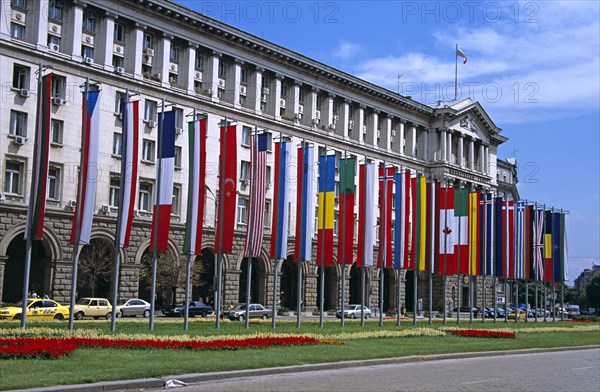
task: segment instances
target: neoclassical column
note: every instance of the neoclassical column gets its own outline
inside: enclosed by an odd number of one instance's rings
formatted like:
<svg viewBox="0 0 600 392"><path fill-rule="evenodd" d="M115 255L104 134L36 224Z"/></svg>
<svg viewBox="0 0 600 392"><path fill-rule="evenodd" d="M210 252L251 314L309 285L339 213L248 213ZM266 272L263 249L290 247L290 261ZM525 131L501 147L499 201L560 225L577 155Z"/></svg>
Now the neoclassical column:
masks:
<svg viewBox="0 0 600 392"><path fill-rule="evenodd" d="M142 61L143 55L142 51L143 45L143 36L145 28L136 23L134 28L132 32L133 37L132 44L133 48L126 48L126 54L133 53L133 67L134 79L143 79L142 70Z"/></svg>
<svg viewBox="0 0 600 392"><path fill-rule="evenodd" d="M281 106L281 98L282 82L283 76L279 74L276 74L274 80L275 91L274 96L274 106L275 110L274 117L277 120L281 120L280 110Z"/></svg>
<svg viewBox="0 0 600 392"><path fill-rule="evenodd" d="M158 67L161 71L161 82L164 88L170 86L169 80L170 62L170 54L171 40L175 38L164 33L163 33L159 43L159 62Z"/></svg>
<svg viewBox="0 0 600 392"><path fill-rule="evenodd" d="M95 49L98 54L94 60L98 63L102 63L104 69L110 72L114 71L114 68L112 64L115 20L112 14L107 12L102 19L101 24L100 32L97 36Z"/></svg>
<svg viewBox="0 0 600 392"><path fill-rule="evenodd" d="M359 105L357 113L357 117L355 121L355 127L357 127L357 131L359 132L359 139L358 137L359 142L365 143L366 141L366 131L365 133L366 126L364 118L365 114L364 113L366 106L361 104L362 105Z"/></svg>
<svg viewBox="0 0 600 392"><path fill-rule="evenodd" d="M412 124L410 128L411 133L410 144L410 154L413 158L417 158L416 153L417 155L417 128L416 124Z"/></svg>
<svg viewBox="0 0 600 392"><path fill-rule="evenodd" d="M483 173L485 172L485 164L484 147L483 143L480 143L479 148L479 166L478 170Z"/></svg>
<svg viewBox="0 0 600 392"><path fill-rule="evenodd" d="M453 162L452 156L453 152L452 147L453 147L452 142L452 131L448 129L447 135L446 154L446 161L450 163L455 163L455 159Z"/></svg>
<svg viewBox="0 0 600 392"><path fill-rule="evenodd" d="M208 76L207 80L208 80L210 84L211 94L211 100L214 102L218 102L218 82L219 76L218 72L219 66L219 61L222 55L222 54L214 50L210 55L208 59Z"/></svg>
<svg viewBox="0 0 600 392"><path fill-rule="evenodd" d="M369 121L367 125L367 142L375 147L379 148L378 142L377 133L381 131L378 129L380 111L376 108L372 113Z"/></svg>
<svg viewBox="0 0 600 392"><path fill-rule="evenodd" d="M344 100L341 107L340 114L340 119L339 121L342 128L342 133L345 140L348 140L350 137L349 128L350 106L350 100L346 99L344 99Z"/></svg>
<svg viewBox="0 0 600 392"><path fill-rule="evenodd" d="M302 84L301 82L294 82L292 86L292 104L293 108L294 122L299 123L301 122L300 118L304 119L304 115L300 111L300 92ZM302 112L305 111L303 107Z"/></svg>
<svg viewBox="0 0 600 392"><path fill-rule="evenodd" d="M34 2L33 3L33 12L27 14L33 16L36 30L33 38L38 50L47 50L47 38L49 29L48 16L49 0L39 0ZM0 23L0 35L10 37L10 23ZM7 16L8 12L6 12Z"/></svg>
<svg viewBox="0 0 600 392"><path fill-rule="evenodd" d="M475 162L474 156L475 152L474 145L474 139L471 137L469 141L469 148L468 167L470 170L474 170Z"/></svg>
<svg viewBox="0 0 600 392"><path fill-rule="evenodd" d="M400 156L405 155L405 148L406 144L405 137L405 129L406 121L402 119L400 119L400 135L399 139L400 149Z"/></svg>
<svg viewBox="0 0 600 392"><path fill-rule="evenodd" d="M485 147L485 154L484 152L485 160L484 173L488 175L490 174L490 158L489 147L487 144Z"/></svg>
<svg viewBox="0 0 600 392"><path fill-rule="evenodd" d="M328 94L325 100L324 113L321 113L323 119L326 120L324 125L326 125L329 130L335 130L337 125L334 119L334 104L335 94Z"/></svg>
<svg viewBox="0 0 600 392"><path fill-rule="evenodd" d="M460 167L464 167L464 134L460 133L458 136L458 146L457 159L457 163Z"/></svg>
<svg viewBox="0 0 600 392"><path fill-rule="evenodd" d="M233 104L235 108L241 108L240 101L240 97L241 75L241 69L244 62L235 58L233 66L233 73L234 79L233 88L234 92L233 97Z"/></svg>
<svg viewBox="0 0 600 392"><path fill-rule="evenodd" d="M392 146L392 142L391 144L392 138L391 134L392 128L392 119L390 115L389 116L388 114L384 120L382 134L385 137L384 142L384 146L387 150L391 150Z"/></svg>
<svg viewBox="0 0 600 392"><path fill-rule="evenodd" d="M448 159L447 152L447 133L446 129L443 128L439 131L441 132L440 137L440 160L445 163Z"/></svg>
<svg viewBox="0 0 600 392"><path fill-rule="evenodd" d="M194 86L195 80L195 63L196 51L200 46L189 41L184 58L188 61L182 61L182 67L180 67L179 72L186 76L185 84L188 94L196 94ZM185 66L185 70L181 69Z"/></svg>
<svg viewBox="0 0 600 392"><path fill-rule="evenodd" d="M78 61L82 60L81 54L82 38L83 16L83 11L84 5L83 5L77 1L73 3L72 14L72 18L71 23L67 23L63 24L62 38L61 41L66 38L65 33L66 28L70 29L68 33L71 39L70 46L71 56L73 60Z"/></svg>
<svg viewBox="0 0 600 392"><path fill-rule="evenodd" d="M254 72L252 77L255 88L251 92L248 88L248 99L254 99L254 110L256 114L262 114L261 107L263 76L264 68L257 67Z"/></svg>
<svg viewBox="0 0 600 392"><path fill-rule="evenodd" d="M309 106L309 110L308 112L310 116L310 120L313 126L314 127L318 126L319 122L317 118L316 117L317 107L317 103L318 89L314 87L312 87L310 92L309 93L309 100L308 98Z"/></svg>

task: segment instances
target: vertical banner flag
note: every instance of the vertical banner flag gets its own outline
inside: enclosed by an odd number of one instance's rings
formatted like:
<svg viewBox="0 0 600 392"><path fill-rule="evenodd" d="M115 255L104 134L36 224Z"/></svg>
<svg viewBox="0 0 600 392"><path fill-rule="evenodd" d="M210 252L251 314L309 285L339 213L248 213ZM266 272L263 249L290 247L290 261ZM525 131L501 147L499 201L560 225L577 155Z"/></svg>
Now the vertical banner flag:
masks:
<svg viewBox="0 0 600 392"><path fill-rule="evenodd" d="M251 162L250 193L249 220L247 230L246 241L244 249L244 257L255 257L260 256L263 238L266 191L266 162L268 133L262 133L254 135L251 142Z"/></svg>
<svg viewBox="0 0 600 392"><path fill-rule="evenodd" d="M336 155L324 155L319 157L318 199L318 223L317 246L317 265L333 265L333 244L335 189Z"/></svg>
<svg viewBox="0 0 600 392"><path fill-rule="evenodd" d="M355 219L354 214L356 187L355 183L356 171L356 158L352 158L340 159L340 196L339 194L340 227L338 230L338 263L345 264L353 264L354 233L354 225Z"/></svg>
<svg viewBox="0 0 600 392"><path fill-rule="evenodd" d="M232 253L237 202L237 150L236 135L237 129L236 125L228 125L225 127L220 127L219 187L219 192L218 199L223 205L218 205L217 232L215 242L215 252ZM222 222L220 219L220 211L222 211Z"/></svg>
<svg viewBox="0 0 600 392"><path fill-rule="evenodd" d="M524 234L525 227L524 223L525 207L525 203L523 200L519 200L516 204L515 238L515 247L516 251L515 266L515 279L524 279L524 268L525 246L525 232Z"/></svg>
<svg viewBox="0 0 600 392"><path fill-rule="evenodd" d="M415 197L412 190L414 188L410 170L407 168L403 174L403 199L404 203L403 218L404 227L403 232L403 256L401 260L402 266L405 269L414 269L414 236L413 227L415 223L414 221L413 206L413 200Z"/></svg>
<svg viewBox="0 0 600 392"><path fill-rule="evenodd" d="M503 254L504 258L503 263L503 272L502 276L507 279L514 279L515 277L514 271L515 263L514 265L515 249L514 245L515 240L514 223L514 201L505 201L503 207L502 215L503 237L502 235Z"/></svg>
<svg viewBox="0 0 600 392"><path fill-rule="evenodd" d="M207 126L207 118L195 120L188 123L189 166L188 189L186 232L184 242L184 253L194 255L201 254L202 250L203 218L204 219L206 175L206 148Z"/></svg>
<svg viewBox="0 0 600 392"><path fill-rule="evenodd" d="M533 206L526 203L524 215L524 279L531 280L533 276L533 210Z"/></svg>
<svg viewBox="0 0 600 392"><path fill-rule="evenodd" d="M136 187L138 174L138 156L139 134L139 101L132 102L123 102L121 107L122 119L122 132L121 171L119 197L119 209L117 223L117 230L119 234L119 247L126 248L129 246L129 242L135 208Z"/></svg>
<svg viewBox="0 0 600 392"><path fill-rule="evenodd" d="M454 193L455 197L454 206L454 218L456 219L457 233L457 243L455 243L455 251L457 254L457 265L458 269L457 273L462 274L469 274L469 250L468 231L469 227L468 223L469 211L469 204L468 189L458 187Z"/></svg>
<svg viewBox="0 0 600 392"><path fill-rule="evenodd" d="M505 253L506 253L504 244L505 224L503 224L504 220L503 208L504 204L502 197L496 197L494 205L494 246L494 276L501 278L505 277L504 272Z"/></svg>
<svg viewBox="0 0 600 392"><path fill-rule="evenodd" d="M275 161L274 166L275 170L274 177L274 193L272 214L272 229L270 248L270 258L278 260L287 258L287 239L289 216L289 193L290 181L289 170L291 151L291 142L286 140L282 140L275 144Z"/></svg>
<svg viewBox="0 0 600 392"><path fill-rule="evenodd" d="M552 248L553 270L553 282L560 282L564 281L564 266L562 258L563 254L561 247L562 247L562 230L561 213L557 212L552 212Z"/></svg>
<svg viewBox="0 0 600 392"><path fill-rule="evenodd" d="M41 80L38 90L37 113L35 135L33 167L33 178L30 196L33 200L29 205L24 236L25 240L29 238L41 240L43 236L43 230L46 200L46 191L48 172L49 158L51 101L52 97L52 72L40 78Z"/></svg>
<svg viewBox="0 0 600 392"><path fill-rule="evenodd" d="M395 187L396 191L394 199L395 207L394 238L394 268L399 269L403 267L404 259L404 242L405 220L403 219L405 202L405 173L401 172L395 174Z"/></svg>
<svg viewBox="0 0 600 392"><path fill-rule="evenodd" d="M479 212L480 224L479 240L480 248L480 274L482 275L489 276L494 275L494 272L492 259L494 250L493 242L494 236L493 208L494 200L491 193L480 193L480 208Z"/></svg>
<svg viewBox="0 0 600 392"><path fill-rule="evenodd" d="M393 183L395 171L394 167L386 167L388 168L378 167L379 181L379 240L377 266L380 268L390 268L393 266L392 251L392 227L393 193ZM385 265L382 266L383 256L383 250L385 247Z"/></svg>
<svg viewBox="0 0 600 392"><path fill-rule="evenodd" d="M156 235L156 251L160 252L164 252L168 250L168 240L172 208L175 144L176 111L171 111L159 113L158 144L159 147L156 180L157 187L154 199L154 206L150 244L150 250L154 252L155 237Z"/></svg>
<svg viewBox="0 0 600 392"><path fill-rule="evenodd" d="M535 207L533 214L533 256L534 274L534 278L537 282L543 280L544 276L544 247L543 243L544 229L544 211Z"/></svg>
<svg viewBox="0 0 600 392"><path fill-rule="evenodd" d="M553 267L552 252L553 246L552 223L552 211L545 211L544 222L544 274L545 272L544 281L547 282L553 282Z"/></svg>
<svg viewBox="0 0 600 392"><path fill-rule="evenodd" d="M77 195L77 204L80 208L75 209L70 240L71 245L75 242L75 234L77 229L79 229L79 244L89 244L90 240L96 197L96 185L98 181L98 169L99 125L100 109L98 104L99 100L100 91L91 91L83 92L82 117L82 158L81 177L82 183L80 186L81 193Z"/></svg>
<svg viewBox="0 0 600 392"><path fill-rule="evenodd" d="M479 242L480 218L479 214L480 202L480 192L468 192L468 225L469 233L468 237L469 251L469 256L468 275L475 276L480 274L480 246Z"/></svg>
<svg viewBox="0 0 600 392"><path fill-rule="evenodd" d="M359 267L364 266L366 267L373 266L374 227L375 222L373 213L375 208L374 200L375 190L375 163L366 163L360 166L359 175L359 190L360 194L359 201L359 219L357 265Z"/></svg>
<svg viewBox="0 0 600 392"><path fill-rule="evenodd" d="M314 168L314 146L304 146L298 148L297 194L296 233L295 253L294 256L296 261L310 262L312 254L312 239L314 216L313 196Z"/></svg>
<svg viewBox="0 0 600 392"><path fill-rule="evenodd" d="M561 281L568 281L568 215L565 213L561 213L561 248L562 254L561 259L562 257L562 277Z"/></svg>
<svg viewBox="0 0 600 392"><path fill-rule="evenodd" d="M433 180L427 184L427 193L426 197L427 203L427 229L426 233L427 243L427 253L429 260L427 270L433 273L435 270L436 256L439 252L439 236L438 232L439 224L439 214L438 214L440 203L439 199L440 189L440 182Z"/></svg>
<svg viewBox="0 0 600 392"><path fill-rule="evenodd" d="M427 241L426 237L427 217L426 179L423 175L415 179L416 189L415 207L414 211L416 212L415 217L416 225L414 225L416 235L415 238L415 246L416 250L415 255L415 262L413 265L414 270L424 271L426 267L426 257L427 251L426 247Z"/></svg>

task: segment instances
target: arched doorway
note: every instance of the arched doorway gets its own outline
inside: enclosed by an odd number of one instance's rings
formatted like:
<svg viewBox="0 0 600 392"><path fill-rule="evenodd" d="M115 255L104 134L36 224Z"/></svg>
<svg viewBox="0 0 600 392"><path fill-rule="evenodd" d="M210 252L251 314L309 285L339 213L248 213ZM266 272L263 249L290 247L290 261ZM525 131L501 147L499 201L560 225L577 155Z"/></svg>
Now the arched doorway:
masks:
<svg viewBox="0 0 600 392"><path fill-rule="evenodd" d="M317 272L317 309L320 305L321 291L321 274L324 270L324 287L323 294L324 292L323 303L324 311L326 311L337 308L337 287L336 272L335 267L331 266L323 267L318 267Z"/></svg>
<svg viewBox="0 0 600 392"><path fill-rule="evenodd" d="M250 292L250 301L247 301L246 297L247 293L248 267L248 258L244 258L240 265L240 276L238 293L239 303L260 303L264 305L267 304L263 301L265 300L264 292L260 290L261 285L263 288L265 284L261 284L261 272L259 260L258 258L252 258L252 264Z"/></svg>
<svg viewBox="0 0 600 392"><path fill-rule="evenodd" d="M114 265L114 245L105 239L101 238L93 238L88 245L83 246L80 252L78 265L77 282L77 298L88 297L96 297L109 298L110 296Z"/></svg>
<svg viewBox="0 0 600 392"><path fill-rule="evenodd" d="M178 292L183 295L186 282L187 264L186 257L177 257L171 248L169 251L158 253L157 257L156 286L156 307L160 309L164 306L175 306L178 302L182 302L182 297L178 299ZM148 246L144 251L141 258L140 263L138 287L138 297L151 303L151 296L153 260L153 254ZM195 284L198 278L197 274L192 273L192 279L191 286Z"/></svg>
<svg viewBox="0 0 600 392"><path fill-rule="evenodd" d="M4 272L2 302L9 303L13 303L22 299L23 293L23 288L26 242L23 237L23 234L19 234L9 244L6 252L7 258ZM46 267L48 263L48 256L43 245L43 241L32 241L30 270L29 279L29 291L34 290L39 297L45 294L51 294L52 290L50 281L46 277Z"/></svg>
<svg viewBox="0 0 600 392"><path fill-rule="evenodd" d="M349 295L349 304L360 304L362 296L361 291L362 284L361 275L361 267L357 267L354 263L350 270ZM365 303L367 300L365 297Z"/></svg>
<svg viewBox="0 0 600 392"><path fill-rule="evenodd" d="M406 282L405 287L405 302L404 304L407 311L414 312L414 303L415 299L414 292L415 285L414 284L414 276L415 272L411 270L406 270L405 281Z"/></svg>
<svg viewBox="0 0 600 392"><path fill-rule="evenodd" d="M396 304L395 294L396 292L396 288L394 278L394 270L385 268L383 271L384 275L384 285L383 308L384 313L389 310L392 305Z"/></svg>
<svg viewBox="0 0 600 392"><path fill-rule="evenodd" d="M280 306L290 309L296 309L297 305L297 290L298 268L297 263L293 261L293 256L288 256L286 260L283 261L281 265L280 288L280 299L281 303Z"/></svg>
<svg viewBox="0 0 600 392"><path fill-rule="evenodd" d="M214 306L214 294L216 290L216 268L215 270L216 260L212 249L208 248L203 248L201 254L196 256L194 263L194 270L192 273L196 279L192 280L192 300L203 300L208 306Z"/></svg>

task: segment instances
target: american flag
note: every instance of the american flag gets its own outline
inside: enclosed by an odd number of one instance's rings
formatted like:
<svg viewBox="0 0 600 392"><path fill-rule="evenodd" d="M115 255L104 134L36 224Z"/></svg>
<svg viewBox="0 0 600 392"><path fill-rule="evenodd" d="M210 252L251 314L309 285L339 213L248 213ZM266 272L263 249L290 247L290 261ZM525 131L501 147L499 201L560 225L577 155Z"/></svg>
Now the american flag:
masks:
<svg viewBox="0 0 600 392"><path fill-rule="evenodd" d="M262 244L264 228L265 196L267 179L266 175L267 133L255 134L251 141L251 153L250 194L249 215L244 253L244 257L256 257L260 255Z"/></svg>

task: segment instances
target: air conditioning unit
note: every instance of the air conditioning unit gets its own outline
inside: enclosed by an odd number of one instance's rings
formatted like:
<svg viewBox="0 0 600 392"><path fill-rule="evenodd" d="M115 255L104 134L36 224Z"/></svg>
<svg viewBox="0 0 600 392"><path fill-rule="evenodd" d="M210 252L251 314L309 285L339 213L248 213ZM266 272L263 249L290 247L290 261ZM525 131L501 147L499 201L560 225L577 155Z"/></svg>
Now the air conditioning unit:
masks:
<svg viewBox="0 0 600 392"><path fill-rule="evenodd" d="M30 91L27 89L22 89L19 91L19 95L22 97L26 97L25 98L30 96Z"/></svg>
<svg viewBox="0 0 600 392"><path fill-rule="evenodd" d="M338 115L334 115L333 118L333 122L336 123L338 122L339 118L339 116Z"/></svg>
<svg viewBox="0 0 600 392"><path fill-rule="evenodd" d="M312 124L315 125L317 125L319 123L320 119L318 118L313 118L312 120Z"/></svg>
<svg viewBox="0 0 600 392"><path fill-rule="evenodd" d="M266 102L267 100L267 96L266 94L262 94L261 96L261 100L262 102Z"/></svg>
<svg viewBox="0 0 600 392"><path fill-rule="evenodd" d="M148 126L152 128L156 128L157 126L157 122L152 120L148 121Z"/></svg>
<svg viewBox="0 0 600 392"><path fill-rule="evenodd" d="M294 117L296 120L301 120L302 116L302 113L296 113L295 112Z"/></svg>
<svg viewBox="0 0 600 392"><path fill-rule="evenodd" d="M85 63L89 65L94 63L93 58L89 57L85 57L84 59Z"/></svg>
<svg viewBox="0 0 600 392"><path fill-rule="evenodd" d="M267 95L268 95L270 91L269 92L269 88L263 87L262 90L262 94Z"/></svg>
<svg viewBox="0 0 600 392"><path fill-rule="evenodd" d="M70 200L66 202L65 206L65 210L70 211L74 211L75 208L77 203L73 200Z"/></svg>
<svg viewBox="0 0 600 392"><path fill-rule="evenodd" d="M116 67L116 72L119 74L124 74L125 70L124 67Z"/></svg>
<svg viewBox="0 0 600 392"><path fill-rule="evenodd" d="M396 136L396 130L392 129L391 132L391 136L394 137Z"/></svg>
<svg viewBox="0 0 600 392"><path fill-rule="evenodd" d="M304 106L303 105L299 105L298 108L298 113L303 114L304 110Z"/></svg>
<svg viewBox="0 0 600 392"><path fill-rule="evenodd" d="M240 86L240 95L244 95L244 97L247 93L247 89L246 86Z"/></svg>
<svg viewBox="0 0 600 392"><path fill-rule="evenodd" d="M148 48L144 49L144 54L148 55L149 56L154 56L154 50L151 48Z"/></svg>
<svg viewBox="0 0 600 392"><path fill-rule="evenodd" d="M223 79L218 79L218 83L217 83L219 88L224 89L226 84L225 80Z"/></svg>
<svg viewBox="0 0 600 392"><path fill-rule="evenodd" d="M53 98L53 104L60 106L65 104L65 100L62 98L58 96L57 96Z"/></svg>
<svg viewBox="0 0 600 392"><path fill-rule="evenodd" d="M381 136L381 131L379 130L377 130L377 138L380 138Z"/></svg>
<svg viewBox="0 0 600 392"><path fill-rule="evenodd" d="M175 130L175 132L177 135L181 135L183 132L183 128L176 127Z"/></svg>
<svg viewBox="0 0 600 392"><path fill-rule="evenodd" d="M316 110L315 113L315 117L316 119L320 119L321 117L321 112L318 110Z"/></svg>
<svg viewBox="0 0 600 392"><path fill-rule="evenodd" d="M21 136L16 136L13 140L15 144L22 145L24 145L25 144L27 139L25 137Z"/></svg>
<svg viewBox="0 0 600 392"><path fill-rule="evenodd" d="M242 185L246 186L249 185L249 179L242 179L241 181Z"/></svg>
<svg viewBox="0 0 600 392"><path fill-rule="evenodd" d="M178 68L177 64L170 64L170 71L174 72L178 72Z"/></svg>
<svg viewBox="0 0 600 392"><path fill-rule="evenodd" d="M50 44L49 46L49 50L56 52L59 52L60 50L60 46L57 44Z"/></svg>
<svg viewBox="0 0 600 392"><path fill-rule="evenodd" d="M285 107L286 105L286 100L284 99L280 99L280 107Z"/></svg>
<svg viewBox="0 0 600 392"><path fill-rule="evenodd" d="M100 210L99 212L104 215L108 215L110 211L110 207L107 205L102 205Z"/></svg>
<svg viewBox="0 0 600 392"><path fill-rule="evenodd" d="M197 72L199 71L195 72L195 78L196 80L200 80L201 82L202 78L202 72Z"/></svg>
<svg viewBox="0 0 600 392"><path fill-rule="evenodd" d="M349 120L348 124L348 128L351 129L352 129L354 125L354 121L353 120Z"/></svg>
<svg viewBox="0 0 600 392"><path fill-rule="evenodd" d="M5 198L5 197L4 193L0 193L0 202L4 202Z"/></svg>
<svg viewBox="0 0 600 392"><path fill-rule="evenodd" d="M367 132L367 127L368 126L364 125L363 124L362 129L363 134L366 134Z"/></svg>

